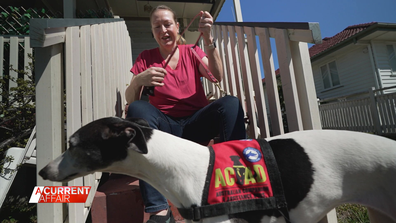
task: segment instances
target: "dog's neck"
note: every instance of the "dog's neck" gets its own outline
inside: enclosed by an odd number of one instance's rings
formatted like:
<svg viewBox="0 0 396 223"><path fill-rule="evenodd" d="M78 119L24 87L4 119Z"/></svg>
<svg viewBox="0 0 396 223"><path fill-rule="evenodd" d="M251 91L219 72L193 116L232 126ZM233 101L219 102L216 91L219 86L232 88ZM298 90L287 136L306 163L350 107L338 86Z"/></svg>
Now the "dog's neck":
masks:
<svg viewBox="0 0 396 223"><path fill-rule="evenodd" d="M144 155L140 155L133 151L129 151L130 155L121 165L117 171L121 170L124 174L128 174L143 180L150 184L158 190L178 208L184 207L186 208L192 205L201 205L202 193L208 168L209 160L209 151L207 147L198 144L169 134L158 130L154 130L151 138L147 141L148 153ZM132 169L130 163L134 164Z"/></svg>

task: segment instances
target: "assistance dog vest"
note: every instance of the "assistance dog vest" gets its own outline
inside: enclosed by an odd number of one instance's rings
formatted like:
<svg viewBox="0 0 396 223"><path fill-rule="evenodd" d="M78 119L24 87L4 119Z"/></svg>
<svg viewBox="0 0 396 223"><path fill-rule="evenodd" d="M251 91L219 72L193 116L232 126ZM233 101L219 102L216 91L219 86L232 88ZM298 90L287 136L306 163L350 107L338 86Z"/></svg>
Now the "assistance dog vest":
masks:
<svg viewBox="0 0 396 223"><path fill-rule="evenodd" d="M287 205L285 200L279 171L271 148L265 140L261 139L259 140L239 140L231 141L215 144L209 148L210 152L210 160L202 200L202 206L196 206L186 209L179 209L179 213L186 219L197 221L204 218L250 211L276 209L284 216L288 223L288 214Z"/></svg>

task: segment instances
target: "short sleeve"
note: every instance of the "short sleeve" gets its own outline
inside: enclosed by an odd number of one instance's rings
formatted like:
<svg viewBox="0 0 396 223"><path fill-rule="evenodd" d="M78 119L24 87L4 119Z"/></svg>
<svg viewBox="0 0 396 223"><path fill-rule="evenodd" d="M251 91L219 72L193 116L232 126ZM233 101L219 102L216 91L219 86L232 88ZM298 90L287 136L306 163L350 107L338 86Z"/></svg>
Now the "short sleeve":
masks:
<svg viewBox="0 0 396 223"><path fill-rule="evenodd" d="M208 56L206 54L200 47L197 46L196 45L193 49L198 55L201 60L203 58ZM191 59L195 62L197 69L201 63L201 61L194 55L195 54L191 52L191 49L190 49L191 57L194 59ZM193 48L192 47L192 44L191 46L188 48Z"/></svg>
<svg viewBox="0 0 396 223"><path fill-rule="evenodd" d="M142 51L144 52L140 53L133 66L130 71L131 72L136 75L146 70L146 68L147 70L146 65L144 58L143 60L144 56L143 54L146 52Z"/></svg>
<svg viewBox="0 0 396 223"><path fill-rule="evenodd" d="M200 47L196 46L195 45L194 49L198 54L200 57L201 58L208 56L206 54Z"/></svg>

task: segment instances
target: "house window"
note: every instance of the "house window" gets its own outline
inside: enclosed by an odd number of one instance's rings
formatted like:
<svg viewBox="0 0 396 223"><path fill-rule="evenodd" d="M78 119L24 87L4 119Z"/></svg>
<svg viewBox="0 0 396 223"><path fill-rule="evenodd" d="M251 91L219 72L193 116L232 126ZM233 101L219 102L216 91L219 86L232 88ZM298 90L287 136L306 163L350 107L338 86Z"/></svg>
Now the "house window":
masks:
<svg viewBox="0 0 396 223"><path fill-rule="evenodd" d="M386 45L387 49L387 51L388 59L391 70L392 75L396 75L396 60L395 51L393 45Z"/></svg>
<svg viewBox="0 0 396 223"><path fill-rule="evenodd" d="M333 61L321 67L322 78L323 80L325 90L326 89L340 85L340 81L339 77L338 72L335 61Z"/></svg>

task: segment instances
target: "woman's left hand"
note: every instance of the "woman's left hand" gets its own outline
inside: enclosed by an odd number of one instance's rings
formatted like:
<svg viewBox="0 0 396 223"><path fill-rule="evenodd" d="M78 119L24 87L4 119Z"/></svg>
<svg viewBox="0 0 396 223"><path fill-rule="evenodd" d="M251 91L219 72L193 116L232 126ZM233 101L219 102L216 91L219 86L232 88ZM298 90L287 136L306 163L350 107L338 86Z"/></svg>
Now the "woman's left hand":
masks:
<svg viewBox="0 0 396 223"><path fill-rule="evenodd" d="M209 12L205 11L201 11L201 15L199 24L199 28L198 31L202 33L204 38L205 44L210 44L212 40L211 31L211 30L213 23L213 18Z"/></svg>

